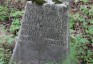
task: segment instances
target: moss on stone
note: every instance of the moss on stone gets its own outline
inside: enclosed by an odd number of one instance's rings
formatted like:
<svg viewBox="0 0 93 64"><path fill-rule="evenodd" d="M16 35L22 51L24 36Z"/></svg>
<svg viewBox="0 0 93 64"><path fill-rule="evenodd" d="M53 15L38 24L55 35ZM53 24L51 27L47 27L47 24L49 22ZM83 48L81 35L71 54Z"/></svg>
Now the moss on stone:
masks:
<svg viewBox="0 0 93 64"><path fill-rule="evenodd" d="M44 0L26 0L28 1L32 1L32 3L35 3L39 5L42 5L47 2ZM56 3L54 4L61 4L62 2L58 0L51 0Z"/></svg>
<svg viewBox="0 0 93 64"><path fill-rule="evenodd" d="M51 0L56 3L54 4L61 4L62 2L58 0Z"/></svg>
<svg viewBox="0 0 93 64"><path fill-rule="evenodd" d="M32 3L35 3L39 5L42 5L47 2L44 0L26 0L28 1L32 1Z"/></svg>

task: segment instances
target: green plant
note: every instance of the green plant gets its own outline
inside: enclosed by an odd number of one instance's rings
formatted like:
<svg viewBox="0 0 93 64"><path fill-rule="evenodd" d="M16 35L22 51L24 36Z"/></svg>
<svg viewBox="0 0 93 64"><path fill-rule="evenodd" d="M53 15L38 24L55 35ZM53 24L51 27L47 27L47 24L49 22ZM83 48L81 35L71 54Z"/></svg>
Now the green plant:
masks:
<svg viewBox="0 0 93 64"><path fill-rule="evenodd" d="M11 14L10 12L10 17L18 18L22 17L22 16L24 12L25 11L18 11L12 10Z"/></svg>
<svg viewBox="0 0 93 64"><path fill-rule="evenodd" d="M11 35L6 35L2 36L2 42L1 43L7 42L8 44L12 44L14 40L13 36Z"/></svg>
<svg viewBox="0 0 93 64"><path fill-rule="evenodd" d="M1 37L0 44L0 64L8 64L10 60L11 55L13 50L12 44L14 43L14 37L11 35L5 35Z"/></svg>
<svg viewBox="0 0 93 64"><path fill-rule="evenodd" d="M13 44L14 40L14 37L11 35L7 35L6 32L5 27L1 25L0 24L0 28L3 28L1 29L3 34L2 37L0 34L0 64L8 64L11 56L11 47L9 47Z"/></svg>
<svg viewBox="0 0 93 64"><path fill-rule="evenodd" d="M70 64L93 64L93 28L92 30L93 24L93 8L91 4L88 4L87 2L89 1L87 0L75 0L75 6L77 4L81 4L76 6L79 8L74 8L78 10L78 11L71 12L70 17L70 29L71 37L70 40L71 38L70 51L70 57L71 61L69 62L73 62ZM87 4L86 6L86 2Z"/></svg>
<svg viewBox="0 0 93 64"><path fill-rule="evenodd" d="M19 30L21 23L20 25L20 20L18 19L14 19L14 20L11 25L10 28L10 32L14 33Z"/></svg>
<svg viewBox="0 0 93 64"><path fill-rule="evenodd" d="M4 49L2 48L0 48L0 64L4 64ZM1 46L0 45L0 47L1 47Z"/></svg>
<svg viewBox="0 0 93 64"><path fill-rule="evenodd" d="M10 17L13 17L13 21L10 27L10 32L14 33L15 36L16 34L17 33L19 29L21 24L20 21L21 18L24 12L25 11L17 11L14 10L10 13Z"/></svg>
<svg viewBox="0 0 93 64"><path fill-rule="evenodd" d="M9 17L9 11L8 13L9 9L7 7L1 6L0 7L0 21L6 21Z"/></svg>
<svg viewBox="0 0 93 64"><path fill-rule="evenodd" d="M87 0L75 0L75 2L76 2L83 1L81 2L87 3L89 1Z"/></svg>

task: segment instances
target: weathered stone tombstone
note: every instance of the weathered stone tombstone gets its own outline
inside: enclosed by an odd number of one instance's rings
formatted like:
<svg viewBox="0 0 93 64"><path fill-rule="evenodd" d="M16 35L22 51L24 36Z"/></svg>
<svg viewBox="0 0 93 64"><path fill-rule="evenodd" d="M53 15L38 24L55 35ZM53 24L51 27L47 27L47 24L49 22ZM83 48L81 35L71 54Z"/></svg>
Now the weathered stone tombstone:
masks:
<svg viewBox="0 0 93 64"><path fill-rule="evenodd" d="M24 17L23 15L22 23L18 38L13 54L11 60L10 64L16 64L14 63L19 64L62 64L62 63L67 57L69 49L68 42L68 36L69 32L68 27L68 6L63 6L62 4L62 6L58 4L59 5L55 4L51 4L53 5L48 4L41 6L38 5L34 3L33 4L28 2L26 5L25 12Z"/></svg>

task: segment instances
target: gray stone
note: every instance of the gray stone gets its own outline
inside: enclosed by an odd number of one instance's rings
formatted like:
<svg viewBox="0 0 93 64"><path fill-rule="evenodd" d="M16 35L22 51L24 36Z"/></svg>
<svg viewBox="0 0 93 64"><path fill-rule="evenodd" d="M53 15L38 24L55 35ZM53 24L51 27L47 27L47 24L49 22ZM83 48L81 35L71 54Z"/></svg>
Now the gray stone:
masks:
<svg viewBox="0 0 93 64"><path fill-rule="evenodd" d="M28 3L26 4L25 13L23 17L22 22L22 23L18 38L11 60L10 64L16 63L17 64L58 64L58 63L62 64L62 62L67 58L68 50L69 52L68 41L68 33L69 35L68 30L68 8L67 8L63 6L58 6L55 4L51 5L47 4L42 6L38 6L37 4Z"/></svg>

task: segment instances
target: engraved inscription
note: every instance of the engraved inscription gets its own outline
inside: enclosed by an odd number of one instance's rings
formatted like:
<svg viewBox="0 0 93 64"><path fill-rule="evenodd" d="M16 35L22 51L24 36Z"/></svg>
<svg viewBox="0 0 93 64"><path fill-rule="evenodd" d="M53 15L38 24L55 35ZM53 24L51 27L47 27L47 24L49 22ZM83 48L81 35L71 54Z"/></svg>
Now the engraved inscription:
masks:
<svg viewBox="0 0 93 64"><path fill-rule="evenodd" d="M66 57L67 51L68 37L67 30L68 32L68 26L67 28L68 20L67 10L66 8L64 12L64 7L59 7L54 4L55 5L48 5L50 4L40 6L34 3L30 4L29 2L26 6L25 13L23 17L22 23L19 36L18 39L16 47L15 47L12 59L13 60L17 62L17 64L21 61L21 63L19 64L51 64L49 63L54 64L61 64L59 63L63 64L60 62L63 62Z"/></svg>

